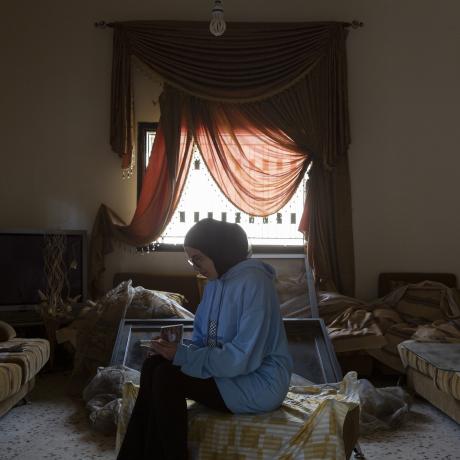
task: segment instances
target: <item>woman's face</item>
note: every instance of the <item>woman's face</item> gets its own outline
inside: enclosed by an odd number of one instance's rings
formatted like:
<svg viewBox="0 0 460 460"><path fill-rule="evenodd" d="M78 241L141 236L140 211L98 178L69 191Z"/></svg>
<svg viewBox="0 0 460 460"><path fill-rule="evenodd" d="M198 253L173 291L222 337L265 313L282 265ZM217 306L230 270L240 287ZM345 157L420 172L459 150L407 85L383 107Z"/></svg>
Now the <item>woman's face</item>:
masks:
<svg viewBox="0 0 460 460"><path fill-rule="evenodd" d="M202 275L211 280L217 279L219 275L216 269L213 261L199 250L191 247L185 246L184 249L187 259L187 260L193 267L196 270Z"/></svg>

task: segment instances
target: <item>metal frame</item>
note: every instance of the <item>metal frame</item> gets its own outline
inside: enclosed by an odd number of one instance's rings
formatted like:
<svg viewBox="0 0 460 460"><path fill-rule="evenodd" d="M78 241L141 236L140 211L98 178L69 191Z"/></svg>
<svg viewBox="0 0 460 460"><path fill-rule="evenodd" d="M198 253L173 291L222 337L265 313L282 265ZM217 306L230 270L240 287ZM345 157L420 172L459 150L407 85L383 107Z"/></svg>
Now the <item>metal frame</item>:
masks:
<svg viewBox="0 0 460 460"><path fill-rule="evenodd" d="M294 361L294 372L316 383L333 383L341 380L341 370L323 320L319 318L308 318L304 319L292 318L284 318L283 322L285 326L289 344ZM111 365L130 365L130 354L134 347L139 347L138 339L134 335L140 334L144 340L159 334L161 326L176 324L183 324L185 333L193 331L193 319L145 319L141 320L131 319L123 319L120 324L111 359ZM139 363L146 355L148 351L142 352L137 349ZM305 344L305 351L299 355L298 344Z"/></svg>
<svg viewBox="0 0 460 460"><path fill-rule="evenodd" d="M303 259L305 266L306 277L308 289L308 299L311 311L312 318L319 318L319 313L318 302L314 280L313 273L310 266L308 261L308 257L303 253L284 254L276 253L259 253L255 254L251 254L253 258L264 259Z"/></svg>

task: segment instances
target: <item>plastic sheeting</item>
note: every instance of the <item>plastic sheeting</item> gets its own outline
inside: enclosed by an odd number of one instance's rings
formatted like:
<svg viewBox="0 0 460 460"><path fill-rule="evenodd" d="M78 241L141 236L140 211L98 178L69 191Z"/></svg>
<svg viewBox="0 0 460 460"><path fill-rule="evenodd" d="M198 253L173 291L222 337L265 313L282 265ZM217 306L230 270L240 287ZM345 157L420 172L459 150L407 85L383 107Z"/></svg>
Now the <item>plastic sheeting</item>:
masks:
<svg viewBox="0 0 460 460"><path fill-rule="evenodd" d="M100 366L96 375L84 390L83 395L89 414L89 419L92 426L95 430L105 433L115 433L118 421L118 417L120 410L123 385L129 381L138 384L140 379L140 372L122 365L104 368Z"/></svg>
<svg viewBox="0 0 460 460"><path fill-rule="evenodd" d="M372 383L365 379L360 379L358 389L360 401L360 433L365 435L376 431L396 429L403 423L410 409L411 401L411 397L403 388L398 386L379 388L374 387Z"/></svg>

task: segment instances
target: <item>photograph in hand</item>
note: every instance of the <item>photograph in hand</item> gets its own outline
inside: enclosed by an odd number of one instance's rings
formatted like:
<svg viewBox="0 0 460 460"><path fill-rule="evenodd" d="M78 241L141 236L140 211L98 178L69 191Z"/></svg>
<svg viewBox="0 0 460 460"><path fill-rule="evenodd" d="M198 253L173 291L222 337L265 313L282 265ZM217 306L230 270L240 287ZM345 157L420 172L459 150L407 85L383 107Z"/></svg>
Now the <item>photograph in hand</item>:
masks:
<svg viewBox="0 0 460 460"><path fill-rule="evenodd" d="M183 325L181 324L178 324L174 325L162 326L160 330L160 338L169 342L177 343L181 343L183 335Z"/></svg>
<svg viewBox="0 0 460 460"><path fill-rule="evenodd" d="M153 353L156 353L151 346L152 340L162 338L161 333L162 327L179 325L183 327L182 338L182 342L190 342L193 335L193 319L148 319L144 320L134 319L125 319L120 322L119 333L114 348L111 362L124 365L133 369L140 370L145 359Z"/></svg>
<svg viewBox="0 0 460 460"><path fill-rule="evenodd" d="M149 340L140 340L140 346L144 348L149 348L152 354L156 353L152 348L152 341L156 340L160 338L168 342L175 343L181 343L183 335L184 327L183 329L183 324L175 324L173 325L162 326L160 329L160 336L156 335Z"/></svg>

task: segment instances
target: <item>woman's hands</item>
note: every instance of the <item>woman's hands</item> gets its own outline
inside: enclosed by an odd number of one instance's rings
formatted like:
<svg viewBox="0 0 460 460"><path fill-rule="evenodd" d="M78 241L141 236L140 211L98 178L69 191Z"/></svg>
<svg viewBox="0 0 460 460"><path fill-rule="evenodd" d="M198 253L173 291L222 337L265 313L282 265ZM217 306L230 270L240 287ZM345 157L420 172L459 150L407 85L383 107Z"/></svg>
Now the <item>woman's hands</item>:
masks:
<svg viewBox="0 0 460 460"><path fill-rule="evenodd" d="M172 361L176 353L177 347L177 343L167 341L159 337L151 340L151 346L154 351L162 356L166 359Z"/></svg>

